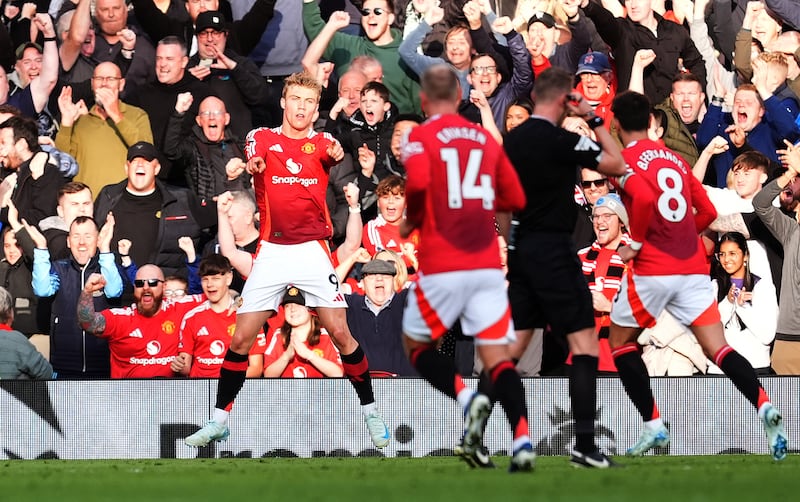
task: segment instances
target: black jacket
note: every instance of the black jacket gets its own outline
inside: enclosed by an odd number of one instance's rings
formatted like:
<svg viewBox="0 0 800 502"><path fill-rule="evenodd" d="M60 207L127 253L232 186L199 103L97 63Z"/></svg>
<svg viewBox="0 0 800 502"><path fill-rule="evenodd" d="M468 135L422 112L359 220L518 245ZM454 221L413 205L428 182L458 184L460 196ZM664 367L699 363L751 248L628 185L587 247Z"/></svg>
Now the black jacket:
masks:
<svg viewBox="0 0 800 502"><path fill-rule="evenodd" d="M162 208L158 222L158 236L151 249L147 262L160 266L165 276L172 275L185 267L185 253L178 247L178 239L183 236L191 236L195 242L195 249L202 250L203 229L215 225L216 208L211 205L202 205L189 189L168 186L156 179L156 189L160 192L162 199ZM101 190L95 202L95 221L105 221L108 212L113 210L126 188L128 182L127 179L117 184L108 185ZM139 267L145 263L137 263Z"/></svg>
<svg viewBox="0 0 800 502"><path fill-rule="evenodd" d="M193 125L190 135L185 135L182 130L182 116L175 112L170 116L166 132L165 155L171 160L185 166L185 174L188 187L202 200L211 201L212 197L229 190L244 190L250 187L250 177L246 172L234 180L228 180L226 169L227 162L233 158L244 159L243 143L226 128L222 141L215 143L208 140L199 126Z"/></svg>
<svg viewBox="0 0 800 502"><path fill-rule="evenodd" d="M644 91L653 104L661 103L671 92L672 82L679 70L678 61L682 60L683 66L700 79L702 89L706 89L706 73L704 60L684 27L655 14L657 21L657 37L647 28L626 18L617 18L595 1L590 1L584 12L594 23L599 34L611 48L615 56L618 81L618 89L628 89L630 80L632 65L636 51L640 49L652 49L658 57L644 70Z"/></svg>
<svg viewBox="0 0 800 502"><path fill-rule="evenodd" d="M228 33L227 46L240 54L245 55L249 54L258 43L267 25L274 15L275 0L256 0L248 13L243 16L241 20L227 23ZM158 9L152 0L132 0L137 20L153 42L159 41L167 36L173 35L182 39L190 48L194 33L194 29L191 20L187 21L172 18ZM224 12L224 2L220 2L220 9L228 20L232 19L230 13Z"/></svg>
<svg viewBox="0 0 800 502"><path fill-rule="evenodd" d="M226 48L225 55L237 63L233 70L223 70L212 68L209 76L200 82L207 84L212 94L216 96L222 100L230 117L229 127L235 136L244 139L253 127L251 108L261 107L266 103L268 96L268 89L259 69L251 60L236 53ZM190 58L187 68L192 68L198 66L200 59L199 53Z"/></svg>

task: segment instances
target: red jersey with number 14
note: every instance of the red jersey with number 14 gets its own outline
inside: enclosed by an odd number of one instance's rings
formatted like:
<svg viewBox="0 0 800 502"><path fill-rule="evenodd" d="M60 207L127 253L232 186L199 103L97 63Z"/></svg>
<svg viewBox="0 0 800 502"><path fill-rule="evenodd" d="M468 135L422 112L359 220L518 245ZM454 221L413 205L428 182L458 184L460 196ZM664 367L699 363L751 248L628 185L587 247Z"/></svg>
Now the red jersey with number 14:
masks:
<svg viewBox="0 0 800 502"><path fill-rule="evenodd" d="M422 125L412 129L403 150L403 163L407 171L406 195L408 220L420 229L419 270L424 273L432 273L501 267L494 216L497 211L519 211L525 206L525 195L516 172L502 148L482 127L453 114L432 117Z"/></svg>
<svg viewBox="0 0 800 502"><path fill-rule="evenodd" d="M621 196L629 215L631 239L643 243L641 250L634 259L633 272L638 275L705 274L709 272L704 248L698 234L716 218L717 213L701 184L692 174L690 165L677 154L664 146L651 140L641 140L632 143L622 151L629 173L625 178Z"/></svg>
<svg viewBox="0 0 800 502"><path fill-rule="evenodd" d="M300 139L293 139L283 135L280 128L258 128L249 133L246 140L245 153L248 161L254 157L261 157L266 163L265 171L254 175L255 194L260 216L261 240L279 244L296 244L316 240L328 240L332 234L332 226L326 204L326 193L330 167L337 163L327 153L328 146L338 141L327 133L318 134L311 129L307 137Z"/></svg>

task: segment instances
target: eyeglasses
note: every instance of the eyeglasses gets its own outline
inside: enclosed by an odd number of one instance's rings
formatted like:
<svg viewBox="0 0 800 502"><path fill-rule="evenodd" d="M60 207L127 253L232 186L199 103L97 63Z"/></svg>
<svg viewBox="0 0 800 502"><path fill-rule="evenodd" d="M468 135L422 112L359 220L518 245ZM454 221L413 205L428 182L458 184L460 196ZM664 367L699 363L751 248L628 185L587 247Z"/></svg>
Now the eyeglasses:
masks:
<svg viewBox="0 0 800 502"><path fill-rule="evenodd" d="M489 75L497 73L497 66L477 66L470 69L470 72L475 74L482 75Z"/></svg>
<svg viewBox="0 0 800 502"><path fill-rule="evenodd" d="M223 116L226 112L219 110L205 110L207 111L202 111L197 114L203 117L219 117Z"/></svg>
<svg viewBox="0 0 800 502"><path fill-rule="evenodd" d="M177 298L185 296L186 292L184 289L165 289L163 293L165 297L175 297Z"/></svg>
<svg viewBox="0 0 800 502"><path fill-rule="evenodd" d="M210 30L207 30L197 33L197 37L215 38L219 37L225 33L225 31Z"/></svg>
<svg viewBox="0 0 800 502"><path fill-rule="evenodd" d="M608 222L611 218L612 216L616 216L616 214L612 213L606 213L602 214L593 214L591 219L594 221Z"/></svg>
<svg viewBox="0 0 800 502"><path fill-rule="evenodd" d="M386 12L386 9L385 9L379 7L371 9L367 8L362 8L360 11L363 16L368 16L372 13L377 16L380 16Z"/></svg>
<svg viewBox="0 0 800 502"><path fill-rule="evenodd" d="M587 189L594 185L594 187L599 188L604 186L607 184L608 178L603 178L595 180L589 180L581 181L580 184L582 188Z"/></svg>
<svg viewBox="0 0 800 502"><path fill-rule="evenodd" d="M99 83L105 83L109 82L113 83L117 81L122 80L122 77L110 76L94 76L93 75L92 80Z"/></svg>
<svg viewBox="0 0 800 502"><path fill-rule="evenodd" d="M153 278L149 279L138 279L134 280L134 286L137 288L143 288L145 285L145 283L152 288L156 287L159 283L163 283L164 281L160 279Z"/></svg>

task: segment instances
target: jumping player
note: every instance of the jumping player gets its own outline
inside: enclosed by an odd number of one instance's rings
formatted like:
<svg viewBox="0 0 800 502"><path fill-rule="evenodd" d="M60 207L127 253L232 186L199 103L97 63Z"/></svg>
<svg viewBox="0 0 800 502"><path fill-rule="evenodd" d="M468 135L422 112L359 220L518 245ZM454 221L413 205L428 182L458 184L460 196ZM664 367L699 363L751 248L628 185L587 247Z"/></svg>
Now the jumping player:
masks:
<svg viewBox="0 0 800 502"><path fill-rule="evenodd" d="M464 436L456 451L472 466L485 463L488 459L480 459L483 427L491 411L491 403L487 396L475 392L465 386L452 361L435 351L435 343L459 318L465 334L474 336L477 351L492 379L511 426L513 437L510 471L531 471L535 457L530 441L523 385L509 354L508 345L513 333L504 275L501 269L495 217L506 235L510 221L510 212L522 209L526 201L518 177L502 149L485 130L457 115L461 92L457 75L448 65L434 65L422 75L422 106L430 120L411 131L403 150L403 163L407 170L407 218L401 227L401 235L408 236L414 228L419 228L421 241L426 243L419 251L419 278L409 293L403 320L404 343L412 364L431 385L460 404L464 410Z"/></svg>
<svg viewBox="0 0 800 502"><path fill-rule="evenodd" d="M625 148L622 152L629 170L618 182L623 200L629 211L631 243L619 249L620 256L634 265L627 270L612 308L609 342L618 372L627 393L644 420L644 429L639 440L626 453L637 457L656 446L666 446L669 442L669 433L662 421L651 390L647 371L635 341L643 329L650 327L665 309L693 332L708 358L721 368L739 390L756 408L766 432L772 457L780 461L787 455L787 443L781 415L771 403L749 362L726 343L706 260L705 252L698 233L705 229L717 215L702 186L694 177L686 161L666 147L648 139L647 132L650 114L650 104L646 96L627 90L613 99L612 110Z"/></svg>
<svg viewBox="0 0 800 502"><path fill-rule="evenodd" d="M389 443L389 430L376 408L366 356L349 331L345 313L346 303L333 267L327 242L333 233L326 202L329 169L344 157L341 145L328 134L318 134L311 128L318 111L321 86L311 75L297 72L286 79L280 105L284 109L282 126L274 129L260 128L249 132L246 143L247 169L254 177L255 190L261 221L259 249L250 274L242 292L243 303L237 312L236 329L222 366L213 416L199 431L185 438L189 446L204 446L213 441L225 440L229 435L227 421L234 399L244 383L249 350L265 321L275 313L288 286L293 285L303 292L307 306L315 308L323 325L340 351L345 373L357 392L370 436L376 447L383 448Z"/></svg>

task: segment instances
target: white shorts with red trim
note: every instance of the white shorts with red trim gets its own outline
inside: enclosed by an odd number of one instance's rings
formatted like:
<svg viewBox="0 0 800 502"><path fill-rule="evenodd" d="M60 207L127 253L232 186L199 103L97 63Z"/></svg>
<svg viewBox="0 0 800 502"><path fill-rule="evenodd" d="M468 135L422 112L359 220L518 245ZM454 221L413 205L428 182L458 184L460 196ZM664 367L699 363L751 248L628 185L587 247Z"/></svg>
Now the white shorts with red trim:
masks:
<svg viewBox="0 0 800 502"><path fill-rule="evenodd" d="M621 287L613 303L610 316L613 323L623 327L635 327L648 328L655 325L656 320L663 310L667 310L677 321L686 326L697 325L709 325L720 320L715 298L715 292L709 276L702 274L651 276L644 276L626 271L623 277Z"/></svg>
<svg viewBox="0 0 800 502"><path fill-rule="evenodd" d="M410 339L426 343L441 337L460 319L463 333L468 336L474 336L476 345L487 344L507 344L515 340L513 324L511 320L505 277L500 269L480 269L476 270L447 272L428 275L419 274L418 281L413 284L408 296L403 318L403 331Z"/></svg>
<svg viewBox="0 0 800 502"><path fill-rule="evenodd" d="M346 302L333 266L327 245L319 241L311 241L299 244L284 245L262 241L241 295L243 302L237 311L240 313L273 310L277 309L288 286L292 285L301 290L305 298L306 306L315 307L347 308Z"/></svg>

